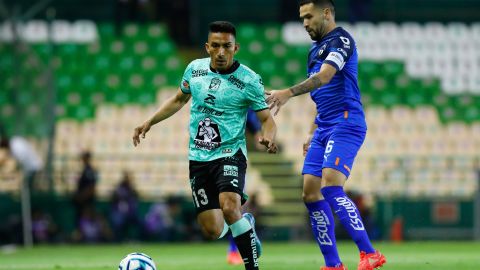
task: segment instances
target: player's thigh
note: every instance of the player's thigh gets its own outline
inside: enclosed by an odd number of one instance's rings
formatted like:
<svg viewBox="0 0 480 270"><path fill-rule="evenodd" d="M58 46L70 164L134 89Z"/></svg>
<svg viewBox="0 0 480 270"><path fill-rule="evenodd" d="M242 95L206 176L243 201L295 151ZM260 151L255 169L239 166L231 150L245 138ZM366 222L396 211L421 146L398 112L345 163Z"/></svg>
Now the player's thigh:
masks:
<svg viewBox="0 0 480 270"><path fill-rule="evenodd" d="M189 166L190 182L192 193L192 198L193 202L197 215L205 211L215 209L220 209L218 193L215 183L216 183L215 176L211 173L212 167L215 165L211 162L202 162L190 161Z"/></svg>
<svg viewBox="0 0 480 270"><path fill-rule="evenodd" d="M242 152L239 149L236 154L230 157L223 158L216 162L214 175L215 173L216 185L220 195L221 194L225 193L224 199L229 199L229 202L235 202L239 209L244 202L245 204L246 198L244 192L246 172L247 165L246 158ZM234 195L236 193L238 197Z"/></svg>
<svg viewBox="0 0 480 270"><path fill-rule="evenodd" d="M319 200L323 200L323 197L321 193L321 186L322 188L321 182L322 178L313 175L307 174L306 173L303 177L303 193L302 195L303 201L308 203L310 202L314 202Z"/></svg>
<svg viewBox="0 0 480 270"><path fill-rule="evenodd" d="M339 127L334 130L328 140L325 150L325 157L322 168L323 182L329 185L335 185L342 182L342 178L346 180L349 176L352 169L355 158L365 138L366 131L360 128L344 127ZM328 175L323 175L325 172L329 172ZM341 172L341 174L339 174L335 171ZM333 169L334 171L330 171L329 169Z"/></svg>
<svg viewBox="0 0 480 270"><path fill-rule="evenodd" d="M321 137L320 132L317 130L312 138L310 146L305 157L302 173L304 175L310 175L315 176L321 178L322 176L322 170L324 159L325 150L325 146L322 141L320 137Z"/></svg>

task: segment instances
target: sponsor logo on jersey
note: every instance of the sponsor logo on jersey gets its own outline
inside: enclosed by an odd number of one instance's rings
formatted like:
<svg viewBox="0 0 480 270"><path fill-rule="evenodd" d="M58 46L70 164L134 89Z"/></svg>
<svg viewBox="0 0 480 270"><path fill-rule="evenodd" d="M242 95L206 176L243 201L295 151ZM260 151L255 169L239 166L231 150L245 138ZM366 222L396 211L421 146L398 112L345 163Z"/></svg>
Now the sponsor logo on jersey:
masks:
<svg viewBox="0 0 480 270"><path fill-rule="evenodd" d="M208 104L215 105L215 101L216 97L210 94L208 94L208 95L204 100L204 102Z"/></svg>
<svg viewBox="0 0 480 270"><path fill-rule="evenodd" d="M223 149L222 152L222 153L226 154L224 153L231 153L234 151L232 149L228 148L227 149Z"/></svg>
<svg viewBox="0 0 480 270"><path fill-rule="evenodd" d="M341 36L340 38L343 44L344 44L344 48L349 49L350 49L350 40L348 38Z"/></svg>
<svg viewBox="0 0 480 270"><path fill-rule="evenodd" d="M200 105L198 108L199 112L206 114L217 116L222 116L224 112L222 111L217 111L217 110Z"/></svg>
<svg viewBox="0 0 480 270"><path fill-rule="evenodd" d="M347 52L342 48L337 48L337 51L341 52L346 58L347 56Z"/></svg>
<svg viewBox="0 0 480 270"><path fill-rule="evenodd" d="M201 69L199 70L192 70L192 75L193 79L195 77L199 77L208 75L208 70L206 69Z"/></svg>
<svg viewBox="0 0 480 270"><path fill-rule="evenodd" d="M221 146L221 137L218 125L210 120L212 119L208 118L208 117L199 122L196 135L194 141L195 147L201 149L208 150L212 150Z"/></svg>
<svg viewBox="0 0 480 270"><path fill-rule="evenodd" d="M209 90L218 90L220 86L221 82L222 81L218 78L212 78L212 79L209 86Z"/></svg>
<svg viewBox="0 0 480 270"><path fill-rule="evenodd" d="M228 165L224 165L224 176L231 176L238 177L238 167L236 166Z"/></svg>
<svg viewBox="0 0 480 270"><path fill-rule="evenodd" d="M229 79L228 77L228 81L234 85L241 90L243 90L245 87L245 83L241 81L241 80L237 78L233 75L230 75Z"/></svg>

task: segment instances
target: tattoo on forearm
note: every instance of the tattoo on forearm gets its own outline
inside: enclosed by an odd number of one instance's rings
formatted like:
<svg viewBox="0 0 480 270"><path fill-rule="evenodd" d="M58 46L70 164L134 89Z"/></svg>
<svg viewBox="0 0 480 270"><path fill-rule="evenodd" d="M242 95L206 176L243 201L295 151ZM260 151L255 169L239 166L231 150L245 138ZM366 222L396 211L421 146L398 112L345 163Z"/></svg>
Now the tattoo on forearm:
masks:
<svg viewBox="0 0 480 270"><path fill-rule="evenodd" d="M321 79L316 76L313 76L299 84L296 85L290 88L290 90L294 96L296 96L307 93L316 89L323 85L322 84Z"/></svg>

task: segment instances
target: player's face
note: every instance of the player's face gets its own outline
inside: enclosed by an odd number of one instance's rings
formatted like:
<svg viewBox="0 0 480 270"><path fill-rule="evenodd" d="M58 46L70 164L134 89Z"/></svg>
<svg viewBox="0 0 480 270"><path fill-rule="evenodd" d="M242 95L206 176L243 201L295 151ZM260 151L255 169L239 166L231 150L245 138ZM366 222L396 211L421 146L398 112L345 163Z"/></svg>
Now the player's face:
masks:
<svg viewBox="0 0 480 270"><path fill-rule="evenodd" d="M212 68L221 71L227 70L233 63L233 58L238 50L239 46L235 43L235 38L232 34L228 33L210 33L208 37L208 41L205 46L208 53L210 55Z"/></svg>
<svg viewBox="0 0 480 270"><path fill-rule="evenodd" d="M326 34L326 30L328 22L327 17L329 13L329 9L318 7L311 3L301 5L299 11L301 20L303 21L303 25L306 30L310 36L312 40L318 40L322 38Z"/></svg>

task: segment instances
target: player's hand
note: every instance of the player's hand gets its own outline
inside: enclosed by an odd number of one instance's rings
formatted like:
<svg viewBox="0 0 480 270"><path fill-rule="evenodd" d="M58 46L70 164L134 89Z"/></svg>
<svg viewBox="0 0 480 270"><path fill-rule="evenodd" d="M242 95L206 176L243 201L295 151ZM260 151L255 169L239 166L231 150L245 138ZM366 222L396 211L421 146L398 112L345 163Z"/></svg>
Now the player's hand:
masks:
<svg viewBox="0 0 480 270"><path fill-rule="evenodd" d="M282 105L283 106L293 95L293 93L289 90L291 89L282 89L284 90L279 90L269 91L265 92L267 96L267 97L266 101L269 106L269 110L273 110L275 107L274 114L275 117L278 113Z"/></svg>
<svg viewBox="0 0 480 270"><path fill-rule="evenodd" d="M305 157L307 153L309 148L310 148L311 142L313 135L314 134L309 134L307 137L307 138L303 144L303 156Z"/></svg>
<svg viewBox="0 0 480 270"><path fill-rule="evenodd" d="M140 145L140 136L143 140L145 137L146 133L150 130L151 126L151 125L150 121L146 121L145 123L139 126L134 129L133 140L133 145L136 147L139 143Z"/></svg>
<svg viewBox="0 0 480 270"><path fill-rule="evenodd" d="M266 138L264 137L260 137L258 141L260 144L266 147L267 147L267 152L270 153L276 153L278 149L277 146L273 140L273 139Z"/></svg>

